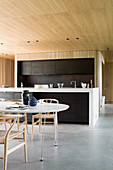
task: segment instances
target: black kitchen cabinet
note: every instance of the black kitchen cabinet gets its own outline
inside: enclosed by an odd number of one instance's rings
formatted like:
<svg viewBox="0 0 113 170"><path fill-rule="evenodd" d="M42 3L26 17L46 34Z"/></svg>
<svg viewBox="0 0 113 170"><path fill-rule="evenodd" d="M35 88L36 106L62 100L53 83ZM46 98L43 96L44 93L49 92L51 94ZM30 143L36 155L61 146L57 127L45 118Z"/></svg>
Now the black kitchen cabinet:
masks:
<svg viewBox="0 0 113 170"><path fill-rule="evenodd" d="M60 103L64 103L69 105L70 106L68 110L63 111L59 113L58 114L58 119L59 123L75 123L88 124L89 122L89 93L33 93L33 97L34 95L37 99L50 98L56 98L59 102Z"/></svg>
<svg viewBox="0 0 113 170"><path fill-rule="evenodd" d="M69 60L68 63L68 74L94 74L94 59L72 59L74 60Z"/></svg>
<svg viewBox="0 0 113 170"><path fill-rule="evenodd" d="M68 104L71 107L67 110L62 112L62 114L59 114L59 122L70 123L86 123L86 125L89 121L89 94L87 93L64 93L63 96L62 103Z"/></svg>
<svg viewBox="0 0 113 170"><path fill-rule="evenodd" d="M69 72L68 73L69 67L68 66L69 60L56 60L56 74L68 74Z"/></svg>
<svg viewBox="0 0 113 170"><path fill-rule="evenodd" d="M50 60L32 61L22 61L21 63L21 67L19 69L23 70L22 71L22 75L65 75L84 74L88 74L93 75L94 73L94 59L90 59L92 58L88 59L68 59ZM20 64L20 63L18 64L19 66Z"/></svg>
<svg viewBox="0 0 113 170"><path fill-rule="evenodd" d="M31 75L32 67L31 66L32 62L30 61L22 61L21 66L21 74L24 75Z"/></svg>
<svg viewBox="0 0 113 170"><path fill-rule="evenodd" d="M43 75L44 73L44 61L32 61L32 75Z"/></svg>
<svg viewBox="0 0 113 170"><path fill-rule="evenodd" d="M47 75L54 75L55 73L55 67L56 69L55 64L55 60L48 60L44 61L44 74Z"/></svg>
<svg viewBox="0 0 113 170"><path fill-rule="evenodd" d="M80 64L81 66L81 71L79 68L79 74L83 73L84 74L93 74L94 72L94 59L89 59L91 60L87 59L83 59L78 61L80 62L78 65Z"/></svg>

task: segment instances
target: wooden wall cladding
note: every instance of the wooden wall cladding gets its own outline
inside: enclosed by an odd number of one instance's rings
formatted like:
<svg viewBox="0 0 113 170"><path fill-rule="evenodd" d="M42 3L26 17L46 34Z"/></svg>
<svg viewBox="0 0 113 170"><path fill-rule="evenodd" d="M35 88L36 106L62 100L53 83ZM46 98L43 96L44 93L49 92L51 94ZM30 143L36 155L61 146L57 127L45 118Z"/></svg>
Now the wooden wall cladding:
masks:
<svg viewBox="0 0 113 170"><path fill-rule="evenodd" d="M75 58L95 58L97 52L95 51L67 51L63 52L49 52L37 53L33 53L29 54L31 53L21 54L17 54L16 57L17 55L17 59L18 61L29 60L40 60L55 59L60 59Z"/></svg>
<svg viewBox="0 0 113 170"><path fill-rule="evenodd" d="M2 85L9 85L10 87L14 87L14 60L4 59L5 58L0 58L0 87L2 87Z"/></svg>
<svg viewBox="0 0 113 170"><path fill-rule="evenodd" d="M103 70L102 75L103 75L102 78L102 84L103 88L102 86L103 96L107 97L106 98L106 103L113 103L113 77L112 79L113 71L113 51L109 51L109 50L107 51L102 51L102 55L104 56L105 60L105 65L103 65L102 72Z"/></svg>
<svg viewBox="0 0 113 170"><path fill-rule="evenodd" d="M105 84L104 89L104 94L106 97L106 103L113 103L113 62L109 63L111 62L107 63L106 64L104 70L104 86Z"/></svg>

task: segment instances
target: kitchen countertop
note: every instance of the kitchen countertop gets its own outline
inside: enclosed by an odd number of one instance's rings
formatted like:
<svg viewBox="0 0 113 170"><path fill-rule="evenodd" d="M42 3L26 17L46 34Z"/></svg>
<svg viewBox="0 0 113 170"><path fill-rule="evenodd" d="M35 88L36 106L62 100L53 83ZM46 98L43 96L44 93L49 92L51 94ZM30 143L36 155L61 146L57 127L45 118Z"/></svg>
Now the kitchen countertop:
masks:
<svg viewBox="0 0 113 170"><path fill-rule="evenodd" d="M23 88L0 88L0 92L23 92L25 90L29 90L29 92L72 92L70 93L75 92L92 92L98 89L99 88L69 88L71 87L65 88L67 87L61 88L31 88L25 87Z"/></svg>

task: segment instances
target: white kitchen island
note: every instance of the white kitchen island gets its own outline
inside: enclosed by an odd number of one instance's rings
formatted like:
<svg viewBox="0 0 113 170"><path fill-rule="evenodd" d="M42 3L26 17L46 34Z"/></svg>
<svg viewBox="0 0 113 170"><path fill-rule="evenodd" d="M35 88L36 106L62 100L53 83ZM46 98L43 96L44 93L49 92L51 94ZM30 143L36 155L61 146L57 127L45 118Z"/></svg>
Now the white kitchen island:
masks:
<svg viewBox="0 0 113 170"><path fill-rule="evenodd" d="M63 93L61 94L66 93L67 95L70 94L74 94L81 93L85 94L85 93L89 94L89 127L94 127L99 117L99 89L97 88L67 88L63 87L65 88L42 88L38 89L34 88L0 88L0 98L5 98L8 92L10 98L10 93L11 94L13 93L15 94L16 92L16 95L13 95L14 96L13 98L16 98L17 95L17 99L18 97L17 93L21 93L25 90L29 90L29 92L38 93L50 93L48 94L55 93ZM11 97L12 99L12 95ZM7 100L7 97L6 98ZM82 105L81 106L82 108Z"/></svg>

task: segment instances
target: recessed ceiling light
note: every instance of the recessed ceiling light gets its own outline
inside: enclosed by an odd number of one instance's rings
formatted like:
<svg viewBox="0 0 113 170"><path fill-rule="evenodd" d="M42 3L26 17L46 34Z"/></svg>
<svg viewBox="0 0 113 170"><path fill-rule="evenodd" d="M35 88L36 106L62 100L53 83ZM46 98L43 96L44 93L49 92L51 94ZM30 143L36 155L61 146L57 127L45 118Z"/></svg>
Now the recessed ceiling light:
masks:
<svg viewBox="0 0 113 170"><path fill-rule="evenodd" d="M30 43L30 41L27 41L27 43Z"/></svg>
<svg viewBox="0 0 113 170"><path fill-rule="evenodd" d="M69 38L66 38L66 40L69 40Z"/></svg>
<svg viewBox="0 0 113 170"><path fill-rule="evenodd" d="M39 40L36 40L36 42L39 42Z"/></svg>
<svg viewBox="0 0 113 170"><path fill-rule="evenodd" d="M77 37L76 39L78 40L80 38Z"/></svg>

